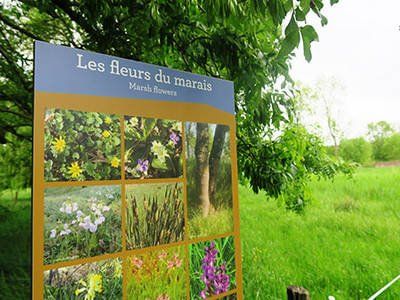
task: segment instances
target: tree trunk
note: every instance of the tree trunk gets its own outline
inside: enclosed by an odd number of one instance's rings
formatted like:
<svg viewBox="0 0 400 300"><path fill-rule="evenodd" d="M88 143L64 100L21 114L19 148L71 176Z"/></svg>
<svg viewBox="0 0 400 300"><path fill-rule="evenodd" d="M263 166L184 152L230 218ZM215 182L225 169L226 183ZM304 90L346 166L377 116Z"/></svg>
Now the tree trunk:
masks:
<svg viewBox="0 0 400 300"><path fill-rule="evenodd" d="M215 201L217 180L220 164L220 162L224 146L225 138L226 134L228 131L229 127L225 125L217 125L215 131L212 147L210 154L209 163L210 171L209 188L209 192L210 200L215 208Z"/></svg>
<svg viewBox="0 0 400 300"><path fill-rule="evenodd" d="M197 123L196 132L195 156L196 158L196 186L199 204L200 209L201 207L202 214L205 218L209 213L210 209L209 186L209 129L208 124L204 123Z"/></svg>
<svg viewBox="0 0 400 300"><path fill-rule="evenodd" d="M16 190L14 196L14 201L15 203L18 202L18 198L19 194L18 190Z"/></svg>

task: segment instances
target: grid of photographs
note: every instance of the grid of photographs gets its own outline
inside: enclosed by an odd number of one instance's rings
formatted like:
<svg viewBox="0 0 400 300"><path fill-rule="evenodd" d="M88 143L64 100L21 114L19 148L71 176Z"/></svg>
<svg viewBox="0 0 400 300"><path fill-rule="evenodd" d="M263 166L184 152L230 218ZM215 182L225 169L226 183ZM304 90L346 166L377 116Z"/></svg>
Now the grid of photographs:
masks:
<svg viewBox="0 0 400 300"><path fill-rule="evenodd" d="M44 299L150 299L159 300L182 299L236 299L236 264L235 260L231 156L229 126L224 125L178 121L127 115L118 115L62 109L46 109L44 121L44 242L43 252L44 274Z"/></svg>

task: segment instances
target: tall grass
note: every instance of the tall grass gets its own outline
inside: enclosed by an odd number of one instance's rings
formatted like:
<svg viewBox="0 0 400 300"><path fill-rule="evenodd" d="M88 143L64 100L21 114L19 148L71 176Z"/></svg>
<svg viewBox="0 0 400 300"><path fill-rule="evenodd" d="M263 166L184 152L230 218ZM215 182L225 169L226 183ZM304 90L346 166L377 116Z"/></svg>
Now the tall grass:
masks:
<svg viewBox="0 0 400 300"><path fill-rule="evenodd" d="M315 199L306 210L304 216L287 211L282 207L277 207L275 201L268 201L264 195L254 195L248 188L240 187L241 233L243 248L243 266L245 295L245 299L284 299L286 287L290 285L301 285L310 290L312 299L327 299L328 295L332 295L339 299L366 299L400 273L400 186L400 168L371 169L358 170L353 178L339 177L334 181L313 181L311 188ZM400 282L385 293L382 299L400 299Z"/></svg>
<svg viewBox="0 0 400 300"><path fill-rule="evenodd" d="M131 186L127 194L127 228L126 232L127 240L128 249L140 248L170 243L182 240L184 231L184 217L182 188L182 184L166 184L160 185L156 184L152 185Z"/></svg>

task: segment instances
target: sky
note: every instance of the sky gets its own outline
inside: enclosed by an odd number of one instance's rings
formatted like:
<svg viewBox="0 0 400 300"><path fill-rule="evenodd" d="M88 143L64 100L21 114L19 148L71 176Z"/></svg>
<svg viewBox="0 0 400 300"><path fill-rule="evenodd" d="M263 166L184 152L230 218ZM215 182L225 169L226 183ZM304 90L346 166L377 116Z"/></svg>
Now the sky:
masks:
<svg viewBox="0 0 400 300"><path fill-rule="evenodd" d="M323 12L330 22L322 28L317 20L311 18L310 23L315 27L319 35L319 42L312 44L313 59L310 63L306 62L301 51L297 51L296 57L293 62L292 76L295 80L312 87L322 78L334 78L345 88L337 93L334 104L338 117L338 122L346 137L351 138L366 134L368 123L384 120L394 124L400 130L400 0L375 1L371 0L342 0L331 8L328 4ZM324 117L317 117L315 122L324 123Z"/></svg>

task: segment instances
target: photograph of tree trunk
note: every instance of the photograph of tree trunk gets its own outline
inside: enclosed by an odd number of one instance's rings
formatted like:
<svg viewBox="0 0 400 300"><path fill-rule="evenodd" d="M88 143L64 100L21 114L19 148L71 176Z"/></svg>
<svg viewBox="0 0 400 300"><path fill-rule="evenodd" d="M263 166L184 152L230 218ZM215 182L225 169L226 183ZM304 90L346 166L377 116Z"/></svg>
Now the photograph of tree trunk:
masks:
<svg viewBox="0 0 400 300"><path fill-rule="evenodd" d="M231 168L229 137L229 127L225 125L187 122L185 127L186 141L186 169L188 210L190 238L201 237L226 233L233 231Z"/></svg>

